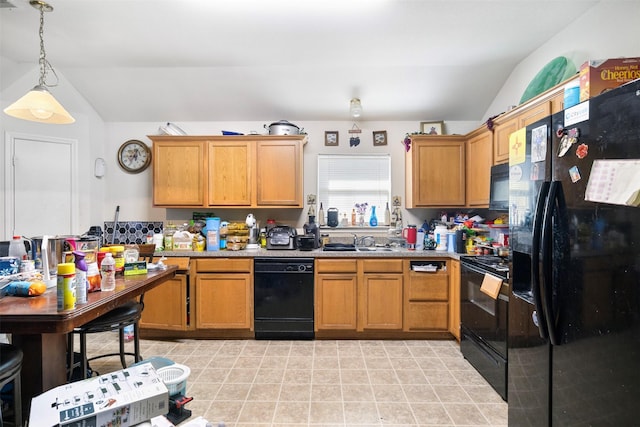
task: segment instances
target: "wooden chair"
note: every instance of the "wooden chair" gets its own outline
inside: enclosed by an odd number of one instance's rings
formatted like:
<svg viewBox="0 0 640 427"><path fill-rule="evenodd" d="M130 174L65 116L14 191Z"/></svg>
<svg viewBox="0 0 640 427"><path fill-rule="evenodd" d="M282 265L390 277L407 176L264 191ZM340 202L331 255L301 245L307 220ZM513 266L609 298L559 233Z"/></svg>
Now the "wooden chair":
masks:
<svg viewBox="0 0 640 427"><path fill-rule="evenodd" d="M81 366L80 379L88 378L89 374L89 361L110 356L119 356L123 369L127 367L125 356L133 356L135 364L141 360L139 339L139 323L144 307L144 293L136 300L128 302L91 321L86 324L76 328L68 336L68 364L69 368L68 377L70 382L73 378L74 368ZM119 353L109 353L87 358L86 339L87 334L111 331L117 330L119 335ZM139 249L139 259L151 262L155 251L155 244L140 244ZM134 329L134 352L125 352L125 337L124 328L132 325ZM80 345L79 362L74 359L74 334L78 334L80 338Z"/></svg>

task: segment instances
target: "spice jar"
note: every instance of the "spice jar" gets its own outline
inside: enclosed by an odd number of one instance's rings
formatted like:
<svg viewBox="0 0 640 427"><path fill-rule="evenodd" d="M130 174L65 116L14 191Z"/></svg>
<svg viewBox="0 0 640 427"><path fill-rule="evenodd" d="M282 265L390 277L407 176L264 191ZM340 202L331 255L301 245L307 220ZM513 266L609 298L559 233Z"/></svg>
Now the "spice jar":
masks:
<svg viewBox="0 0 640 427"><path fill-rule="evenodd" d="M321 247L325 247L330 241L329 234L321 234L320 239L320 243Z"/></svg>

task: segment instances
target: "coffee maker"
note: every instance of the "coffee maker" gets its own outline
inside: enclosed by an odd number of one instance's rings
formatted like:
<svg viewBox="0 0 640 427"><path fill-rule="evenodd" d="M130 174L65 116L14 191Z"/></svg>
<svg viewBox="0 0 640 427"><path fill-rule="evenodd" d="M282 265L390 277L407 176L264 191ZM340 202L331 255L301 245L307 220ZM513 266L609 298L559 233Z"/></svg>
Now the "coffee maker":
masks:
<svg viewBox="0 0 640 427"><path fill-rule="evenodd" d="M249 213L246 218L246 224L249 230L249 236L246 248L248 250L254 249L255 250L259 249L260 245L259 238L259 229L258 222L255 218L253 214Z"/></svg>

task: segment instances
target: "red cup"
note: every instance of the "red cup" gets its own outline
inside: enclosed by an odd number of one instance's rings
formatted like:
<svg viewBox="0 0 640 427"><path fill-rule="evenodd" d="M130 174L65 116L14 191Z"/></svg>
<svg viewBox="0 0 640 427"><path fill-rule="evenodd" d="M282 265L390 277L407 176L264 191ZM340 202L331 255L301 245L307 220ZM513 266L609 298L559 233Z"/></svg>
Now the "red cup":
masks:
<svg viewBox="0 0 640 427"><path fill-rule="evenodd" d="M411 244L415 245L416 244L417 236L417 229L415 225L409 225L408 227L403 229L403 236L406 240L408 244L412 245Z"/></svg>

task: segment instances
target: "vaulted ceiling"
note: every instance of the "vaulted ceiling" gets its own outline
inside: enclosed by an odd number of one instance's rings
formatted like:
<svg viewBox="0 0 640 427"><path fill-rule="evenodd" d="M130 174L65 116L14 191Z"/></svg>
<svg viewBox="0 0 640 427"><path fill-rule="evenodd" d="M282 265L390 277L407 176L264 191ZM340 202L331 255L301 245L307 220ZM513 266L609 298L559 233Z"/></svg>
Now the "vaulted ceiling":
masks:
<svg viewBox="0 0 640 427"><path fill-rule="evenodd" d="M59 74L83 95L105 121L161 121L302 120L348 120L349 99L361 97L366 120L479 120L516 65L563 28L568 16L576 17L598 3L594 0L172 0L50 0L55 11L45 14L45 43L47 57ZM0 56L16 63L37 65L39 49L38 32L39 12L28 5L28 0L0 0ZM14 82L2 81L3 88Z"/></svg>

